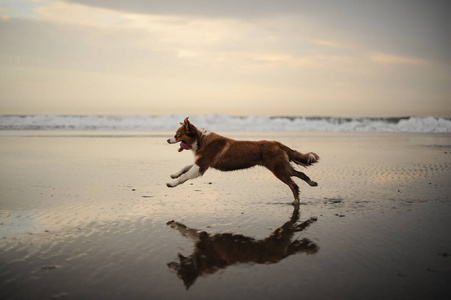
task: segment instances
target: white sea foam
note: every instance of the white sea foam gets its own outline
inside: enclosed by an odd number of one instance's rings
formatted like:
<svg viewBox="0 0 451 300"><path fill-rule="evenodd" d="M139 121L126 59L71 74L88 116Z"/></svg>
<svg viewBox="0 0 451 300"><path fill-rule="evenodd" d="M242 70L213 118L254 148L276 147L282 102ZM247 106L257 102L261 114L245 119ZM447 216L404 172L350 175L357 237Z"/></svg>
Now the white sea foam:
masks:
<svg viewBox="0 0 451 300"><path fill-rule="evenodd" d="M190 121L198 127L216 131L251 131L255 132L263 131L310 132L428 132L451 133L451 120L442 118L430 117L382 118L354 118L332 117L287 117L249 116L240 117L221 114L210 114L208 115L196 115L190 116ZM110 116L88 115L73 116L61 115L0 115L0 130L125 130L148 131L172 131L176 129L186 116L182 115L136 116Z"/></svg>

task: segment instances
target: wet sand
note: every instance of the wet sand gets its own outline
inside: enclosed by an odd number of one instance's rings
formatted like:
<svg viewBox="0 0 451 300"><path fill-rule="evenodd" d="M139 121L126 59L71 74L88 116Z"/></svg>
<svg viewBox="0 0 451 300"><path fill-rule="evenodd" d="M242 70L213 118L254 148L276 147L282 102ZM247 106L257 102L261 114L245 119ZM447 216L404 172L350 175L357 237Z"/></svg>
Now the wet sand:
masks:
<svg viewBox="0 0 451 300"><path fill-rule="evenodd" d="M228 173L210 170L202 177L172 189L165 187L170 175L193 161L189 151L177 153L178 146L165 143L169 133L2 131L0 135L0 287L1 299L42 299L53 298L86 299L423 299L451 299L451 134L342 134L233 133L227 135L235 138L278 140L302 152L314 151L321 156L320 162L304 171L320 185L314 188L296 179L301 189L301 204L298 212L291 204L291 190L261 167Z"/></svg>

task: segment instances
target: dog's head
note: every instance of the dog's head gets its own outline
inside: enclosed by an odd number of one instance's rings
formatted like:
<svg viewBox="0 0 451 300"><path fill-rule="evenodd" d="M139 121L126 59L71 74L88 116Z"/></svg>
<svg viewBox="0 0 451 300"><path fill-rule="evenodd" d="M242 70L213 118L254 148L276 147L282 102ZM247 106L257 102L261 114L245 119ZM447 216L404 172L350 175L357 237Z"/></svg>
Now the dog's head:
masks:
<svg viewBox="0 0 451 300"><path fill-rule="evenodd" d="M182 127L178 128L178 129L173 137L166 141L170 144L174 144L180 142L180 147L178 151L180 152L184 150L189 150L193 149L193 145L196 143L197 139L198 131L196 127L189 122L188 117L186 117L183 123L180 123Z"/></svg>
<svg viewBox="0 0 451 300"><path fill-rule="evenodd" d="M183 255L179 254L179 258L180 262L171 262L167 264L169 268L175 271L179 279L183 280L186 289L189 289L194 283L198 277L202 275L202 268L203 263L198 263L197 255L193 254L188 257L184 257Z"/></svg>

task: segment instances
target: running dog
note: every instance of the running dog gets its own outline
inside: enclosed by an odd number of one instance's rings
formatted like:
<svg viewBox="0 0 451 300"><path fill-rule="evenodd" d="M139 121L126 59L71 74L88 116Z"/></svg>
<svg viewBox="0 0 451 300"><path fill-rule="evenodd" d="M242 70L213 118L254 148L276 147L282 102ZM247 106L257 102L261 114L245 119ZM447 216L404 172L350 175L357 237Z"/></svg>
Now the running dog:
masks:
<svg viewBox="0 0 451 300"><path fill-rule="evenodd" d="M179 152L186 150L192 150L195 156L195 163L185 167L170 177L175 181L167 183L167 187L174 187L187 181L203 175L209 167L222 171L230 171L249 168L258 165L263 166L270 170L276 177L289 186L293 194L294 198L293 204L299 204L299 188L291 178L292 175L306 181L310 186L317 186L318 184L310 179L307 175L293 168L290 162L306 167L319 161L319 156L312 152L303 154L288 147L276 141L239 141L224 137L207 130L202 131L198 129L190 123L187 117L175 133L175 136L166 140L170 144L174 144L180 142Z"/></svg>

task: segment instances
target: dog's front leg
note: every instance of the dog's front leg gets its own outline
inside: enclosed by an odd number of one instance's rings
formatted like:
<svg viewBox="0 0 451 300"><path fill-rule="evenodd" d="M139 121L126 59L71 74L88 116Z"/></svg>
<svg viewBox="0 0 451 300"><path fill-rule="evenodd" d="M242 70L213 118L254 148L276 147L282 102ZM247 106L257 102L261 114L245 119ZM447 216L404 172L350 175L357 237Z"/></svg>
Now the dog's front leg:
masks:
<svg viewBox="0 0 451 300"><path fill-rule="evenodd" d="M191 238L192 240L196 242L200 240L200 239L199 235L200 231L192 228L190 228L181 223L172 220L166 223L166 224L173 228L177 229L183 236Z"/></svg>
<svg viewBox="0 0 451 300"><path fill-rule="evenodd" d="M175 180L172 182L167 183L167 186L170 187L174 187L187 181L187 180L194 179L202 175L200 172L200 168L198 165L194 164L193 164L190 169Z"/></svg>
<svg viewBox="0 0 451 300"><path fill-rule="evenodd" d="M174 179L178 178L179 177L185 173L189 170L190 170L193 165L191 164L192 165L188 165L182 169L178 172L171 175L171 178Z"/></svg>

